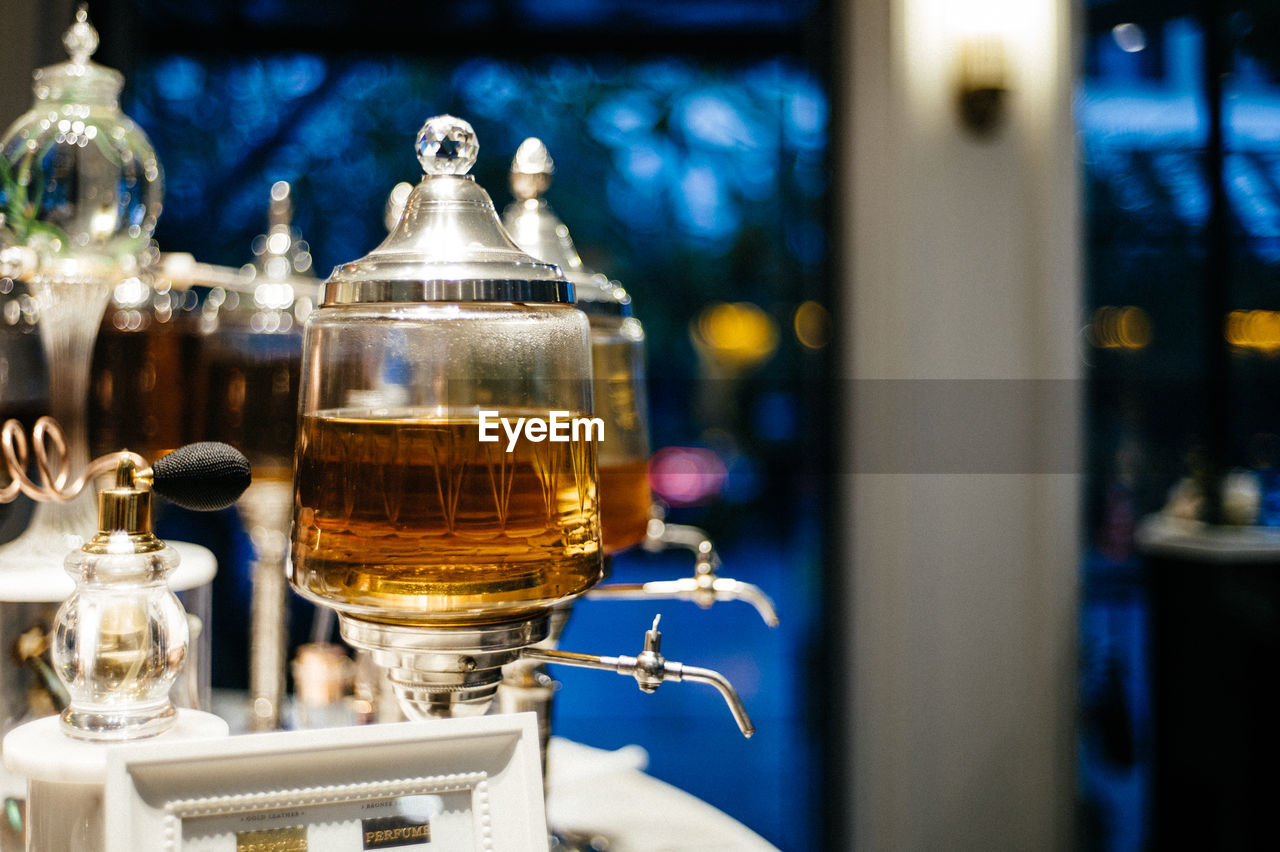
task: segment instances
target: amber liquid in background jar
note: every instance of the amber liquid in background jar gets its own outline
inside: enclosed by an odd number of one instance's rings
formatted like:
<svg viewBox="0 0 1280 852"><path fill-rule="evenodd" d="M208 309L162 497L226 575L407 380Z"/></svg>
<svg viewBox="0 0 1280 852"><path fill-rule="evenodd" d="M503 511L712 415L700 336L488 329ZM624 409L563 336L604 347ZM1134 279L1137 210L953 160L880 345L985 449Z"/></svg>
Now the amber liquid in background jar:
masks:
<svg viewBox="0 0 1280 852"><path fill-rule="evenodd" d="M281 338L278 349L264 351L246 343L243 348L235 346L233 341L208 342L201 358L200 383L202 389L203 429L199 439L225 442L239 449L250 460L255 483L268 479L289 481L295 448L301 351L300 340Z"/></svg>
<svg viewBox="0 0 1280 852"><path fill-rule="evenodd" d="M123 449L135 450L151 462L192 439L191 370L195 362L198 340L187 331L190 320L180 310L162 320L146 305L142 310L109 306L94 349L88 417L90 453L93 457Z"/></svg>
<svg viewBox="0 0 1280 852"><path fill-rule="evenodd" d="M647 460L611 464L601 463L599 469L600 516L603 553L611 555L636 545L645 538L653 500L649 489Z"/></svg>
<svg viewBox="0 0 1280 852"><path fill-rule="evenodd" d="M596 446L592 441L532 442L522 435L509 453L507 435L499 425L497 443L481 443L477 414L447 419L424 416L415 410L394 409L387 413L319 412L304 416L299 440L293 554L294 585L304 592L344 611L379 620L418 623L483 623L514 618L583 592L601 577L596 486ZM506 411L503 417L546 416L547 411Z"/></svg>
<svg viewBox="0 0 1280 852"><path fill-rule="evenodd" d="M632 341L616 335L598 334L593 326L592 357L595 380L593 386L596 414L605 421L605 440L599 448L599 499L603 552L611 555L640 543L646 537L652 502L647 473L647 425L640 411L637 395L637 350Z"/></svg>

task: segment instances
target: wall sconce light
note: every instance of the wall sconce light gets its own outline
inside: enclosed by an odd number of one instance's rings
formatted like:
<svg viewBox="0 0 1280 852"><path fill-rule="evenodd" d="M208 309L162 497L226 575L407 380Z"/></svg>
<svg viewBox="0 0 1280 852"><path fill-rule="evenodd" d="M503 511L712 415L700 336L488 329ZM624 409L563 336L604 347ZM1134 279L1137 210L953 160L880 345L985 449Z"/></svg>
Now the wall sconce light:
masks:
<svg viewBox="0 0 1280 852"><path fill-rule="evenodd" d="M964 37L959 44L955 95L962 125L979 137L989 136L1001 123L1007 110L1007 56L1003 39L996 35L974 35Z"/></svg>

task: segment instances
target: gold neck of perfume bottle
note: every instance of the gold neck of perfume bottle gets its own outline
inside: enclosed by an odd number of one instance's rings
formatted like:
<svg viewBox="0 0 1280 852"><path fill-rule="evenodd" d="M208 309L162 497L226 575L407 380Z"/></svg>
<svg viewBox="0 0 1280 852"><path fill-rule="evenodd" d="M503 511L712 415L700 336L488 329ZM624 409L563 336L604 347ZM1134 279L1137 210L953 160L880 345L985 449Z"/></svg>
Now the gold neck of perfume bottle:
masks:
<svg viewBox="0 0 1280 852"><path fill-rule="evenodd" d="M163 549L166 545L153 534L150 490L145 487L146 480L139 475L132 460L123 458L117 467L115 486L98 493L98 532L81 548L87 553L118 552L121 534L128 536L133 553L148 553Z"/></svg>

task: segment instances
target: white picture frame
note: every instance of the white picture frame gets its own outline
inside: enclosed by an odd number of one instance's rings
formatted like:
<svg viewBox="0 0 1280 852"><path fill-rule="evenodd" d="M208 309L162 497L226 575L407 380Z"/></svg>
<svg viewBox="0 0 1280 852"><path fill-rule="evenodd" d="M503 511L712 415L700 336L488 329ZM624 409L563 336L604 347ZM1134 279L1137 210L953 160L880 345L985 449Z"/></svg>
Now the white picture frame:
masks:
<svg viewBox="0 0 1280 852"><path fill-rule="evenodd" d="M525 713L250 735L180 742L138 742L109 749L104 797L105 852L292 852L357 852L365 849L518 852L547 846L547 834L539 742L535 715Z"/></svg>

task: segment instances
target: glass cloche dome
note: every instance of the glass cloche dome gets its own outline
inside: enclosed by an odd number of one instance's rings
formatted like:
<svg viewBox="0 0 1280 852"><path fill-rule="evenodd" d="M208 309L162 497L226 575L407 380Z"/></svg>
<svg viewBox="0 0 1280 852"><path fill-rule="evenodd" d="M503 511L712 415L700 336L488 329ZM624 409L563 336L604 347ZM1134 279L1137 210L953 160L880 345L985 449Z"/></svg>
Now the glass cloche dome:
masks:
<svg viewBox="0 0 1280 852"><path fill-rule="evenodd" d="M121 73L91 61L99 38L82 4L73 23L62 39L71 59L34 72L34 105L11 125L0 141L0 216L12 242L35 249L44 268L68 259L124 265L147 247L161 209L163 172L147 135L119 109L118 98L124 82Z"/></svg>

